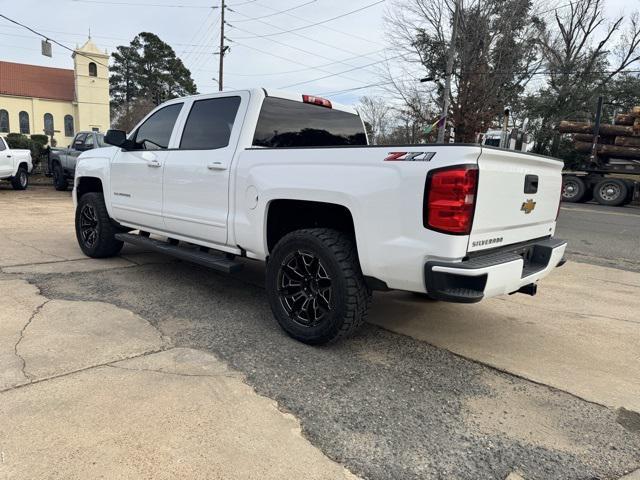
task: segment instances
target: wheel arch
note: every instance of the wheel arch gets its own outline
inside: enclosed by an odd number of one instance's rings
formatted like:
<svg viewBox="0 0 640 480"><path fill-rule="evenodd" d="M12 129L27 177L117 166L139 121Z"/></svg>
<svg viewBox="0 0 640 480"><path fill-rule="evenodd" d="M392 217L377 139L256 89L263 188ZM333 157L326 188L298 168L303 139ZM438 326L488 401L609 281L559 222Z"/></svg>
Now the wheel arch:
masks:
<svg viewBox="0 0 640 480"><path fill-rule="evenodd" d="M266 208L265 235L267 254L271 252L279 240L287 234L293 231L306 228L316 228L321 227L334 229L343 232L353 239L356 250L358 245L353 214L347 206L341 204L312 200L277 198L269 201Z"/></svg>
<svg viewBox="0 0 640 480"><path fill-rule="evenodd" d="M104 189L101 178L96 177L88 176L85 176L77 178L76 183L76 196L78 200L87 193L104 193Z"/></svg>

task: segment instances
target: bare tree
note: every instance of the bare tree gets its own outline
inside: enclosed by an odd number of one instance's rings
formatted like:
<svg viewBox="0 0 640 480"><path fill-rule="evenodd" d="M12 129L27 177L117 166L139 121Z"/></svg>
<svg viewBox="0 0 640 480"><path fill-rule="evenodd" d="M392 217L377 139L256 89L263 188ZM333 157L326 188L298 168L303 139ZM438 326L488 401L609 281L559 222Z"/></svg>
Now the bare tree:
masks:
<svg viewBox="0 0 640 480"><path fill-rule="evenodd" d="M380 139L387 131L392 111L392 107L381 98L377 97L363 96L356 108L368 128L369 139L372 144L378 144Z"/></svg>
<svg viewBox="0 0 640 480"><path fill-rule="evenodd" d="M112 121L114 128L120 129L129 132L134 128L137 123L145 117L149 112L155 108L155 104L150 99L144 98L140 98L131 102L126 109L121 109L120 111Z"/></svg>
<svg viewBox="0 0 640 480"><path fill-rule="evenodd" d="M540 64L537 46L532 40L537 32L533 26L530 0L468 0L464 5L460 14L454 52L453 88L450 97L451 108L449 113L458 141L468 142L475 141L477 133L487 128L494 119L521 94ZM432 105L442 105L443 99L447 48L451 34L455 6L453 0L407 0L394 2L387 15L388 30L391 42L405 59L403 68L387 68L386 85L408 106L431 104L430 113L439 110ZM426 86L419 86L417 80L422 76L429 77L430 81ZM431 123L435 119L431 117L423 119ZM418 103L416 97L422 98Z"/></svg>
<svg viewBox="0 0 640 480"><path fill-rule="evenodd" d="M567 7L555 9L550 25L538 22L539 36L547 78L546 84L527 100L529 115L540 120L536 138L536 152L556 154L557 134L554 129L561 119L590 119L597 96L606 93L607 86L621 73L640 60L640 24L637 11L626 18L620 15L608 23L605 17L605 5L603 0L574 0Z"/></svg>

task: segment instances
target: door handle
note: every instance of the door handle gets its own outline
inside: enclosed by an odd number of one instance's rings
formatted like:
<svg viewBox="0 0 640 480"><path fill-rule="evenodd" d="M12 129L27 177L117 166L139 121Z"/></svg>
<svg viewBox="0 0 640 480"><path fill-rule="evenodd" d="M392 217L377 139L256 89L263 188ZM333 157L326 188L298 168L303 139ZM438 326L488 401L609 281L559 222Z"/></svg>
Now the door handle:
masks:
<svg viewBox="0 0 640 480"><path fill-rule="evenodd" d="M6 158L12 158L12 155L7 155Z"/></svg>
<svg viewBox="0 0 640 480"><path fill-rule="evenodd" d="M147 163L148 166L151 167L156 168L161 167L161 163L157 160L149 160Z"/></svg>
<svg viewBox="0 0 640 480"><path fill-rule="evenodd" d="M210 170L224 170L227 168L226 165L219 161L215 161L208 164L207 167Z"/></svg>

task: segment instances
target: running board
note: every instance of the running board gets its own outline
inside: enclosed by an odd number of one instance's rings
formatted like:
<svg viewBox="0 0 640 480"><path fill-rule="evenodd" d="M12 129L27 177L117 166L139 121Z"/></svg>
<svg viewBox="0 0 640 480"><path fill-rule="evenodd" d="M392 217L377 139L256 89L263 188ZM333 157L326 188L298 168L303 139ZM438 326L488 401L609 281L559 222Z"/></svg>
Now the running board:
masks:
<svg viewBox="0 0 640 480"><path fill-rule="evenodd" d="M167 242L135 234L125 233L119 233L115 235L118 240L172 256L177 258L204 266L221 272L230 273L234 273L240 271L244 265L228 258L222 253L209 253L198 250L194 250L171 244Z"/></svg>

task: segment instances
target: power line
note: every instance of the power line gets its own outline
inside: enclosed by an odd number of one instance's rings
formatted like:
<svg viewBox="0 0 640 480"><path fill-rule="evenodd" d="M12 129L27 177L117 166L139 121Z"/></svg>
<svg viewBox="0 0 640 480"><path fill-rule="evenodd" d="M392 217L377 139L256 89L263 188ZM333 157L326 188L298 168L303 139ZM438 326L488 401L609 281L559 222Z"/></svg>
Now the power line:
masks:
<svg viewBox="0 0 640 480"><path fill-rule="evenodd" d="M324 57L304 49L297 47L291 46L285 43L277 41L278 40L268 39L271 41L289 48L317 57L328 59L331 60L327 57ZM322 72L331 74L334 73L329 70L324 69L320 67L312 67L315 69ZM347 80L358 81L358 79L356 79L344 76ZM248 46L243 44L243 46L248 47ZM284 58L283 56L279 58ZM276 56L271 54L269 55Z"/></svg>
<svg viewBox="0 0 640 480"><path fill-rule="evenodd" d="M273 13L258 17L249 17L243 20L237 20L236 23L252 21L259 20L272 17L281 14L283 14L316 2L318 0L309 0L304 3L291 7L287 9L276 11Z"/></svg>
<svg viewBox="0 0 640 480"><path fill-rule="evenodd" d="M267 40L291 49L292 49L317 57L322 58L326 60L333 60L333 59L313 52L308 50L285 43L274 39L268 38ZM247 33L252 33L252 32L230 25L229 26L238 30L243 31ZM334 74L333 72L319 68L315 68L326 73ZM338 61L337 63L342 63L353 68L353 66L342 61ZM348 79L353 80L348 77L344 77Z"/></svg>
<svg viewBox="0 0 640 480"><path fill-rule="evenodd" d="M393 81L388 81L386 82L374 83L352 88L341 90L331 92L327 92L318 94L318 95L323 96L335 96L341 94L364 89L379 86L388 85L394 83Z"/></svg>
<svg viewBox="0 0 640 480"><path fill-rule="evenodd" d="M358 39L364 41L368 43L376 43L376 44L385 46L387 45L374 39L360 36L352 32L346 32L335 28L323 23L322 28L353 38ZM285 13L285 15L289 17L297 19L303 21L308 24L310 23L307 18L302 17L288 12ZM278 10L268 5L261 4L262 7L273 11L278 11Z"/></svg>
<svg viewBox="0 0 640 480"><path fill-rule="evenodd" d="M42 32L53 33L68 36L82 37L86 37L86 34L84 34L73 32L54 30L44 29L36 27L32 28L37 29ZM121 37L104 36L92 34L92 38L99 38L112 40L116 40L120 42L128 42L131 40ZM177 42L166 42L172 45L185 46L202 46L198 44L185 43ZM18 29L23 28L18 26L10 25L2 25L0 27L5 28L9 28ZM117 45L111 44L102 44L108 46L115 46ZM14 35L7 33L1 33L7 35Z"/></svg>
<svg viewBox="0 0 640 480"><path fill-rule="evenodd" d="M108 68L108 65L107 65L84 53L73 49L43 34L37 31L30 27L10 18L5 15L0 13L0 17L1 17L8 21L26 29L39 36L42 37L47 41L49 41L58 45L65 49L70 51L75 54L85 57L102 66Z"/></svg>
<svg viewBox="0 0 640 480"><path fill-rule="evenodd" d="M323 45L336 50L353 55L357 55L357 53L342 47L336 46L306 35L294 31L293 35L308 40L317 44ZM284 32L287 30L285 29L265 21L255 19L261 23ZM258 35L253 32L247 31L233 25L228 25L231 27L252 35ZM355 66L340 60L335 63L341 63L347 66L351 67ZM332 58L324 57L318 54L314 54L329 61ZM238 12L234 10L230 10L233 12L246 17L243 13ZM282 45L297 49L297 47L290 47L289 45L281 43ZM268 40L276 42L275 40L268 38ZM310 53L312 52L304 51L304 53ZM362 56L368 56L367 54Z"/></svg>
<svg viewBox="0 0 640 480"><path fill-rule="evenodd" d="M314 82L335 76L341 76L342 74L357 70L381 63L390 60L401 57L402 53L393 57L374 62L363 66L353 68L345 71L339 72L309 80L287 85L280 88L288 88L300 85Z"/></svg>
<svg viewBox="0 0 640 480"><path fill-rule="evenodd" d="M112 6L112 5L132 7L149 7L172 8L195 9L214 9L219 7L214 6L192 5L181 5L159 4L144 3L122 2L115 2L99 0L71 0L74 2L81 3L94 4L107 5Z"/></svg>
<svg viewBox="0 0 640 480"><path fill-rule="evenodd" d="M536 15L543 15L547 13L553 12L564 8L572 6L574 2L569 2L571 3L566 4L556 7L537 13Z"/></svg>
<svg viewBox="0 0 640 480"><path fill-rule="evenodd" d="M342 63L342 61L333 61L327 63L318 65L315 67L309 67L305 68L286 71L263 73L249 73L251 74L234 73L229 72L227 73L235 76L246 77L253 77L272 76L288 74L299 73L320 68L333 65L337 63ZM356 55L343 59L343 61L356 59L365 56L370 56L376 53L381 53L387 49L381 49L369 53Z"/></svg>
<svg viewBox="0 0 640 480"><path fill-rule="evenodd" d="M275 33L258 35L251 37L239 37L239 39L262 38L285 34L309 28L314 26L321 25L346 16L359 12L384 2L387 0L378 0L374 2L352 11L321 21L304 26L299 27L284 31Z"/></svg>
<svg viewBox="0 0 640 480"><path fill-rule="evenodd" d="M259 0L250 0L240 3L238 3L227 5L227 7L233 7L240 6L257 2Z"/></svg>

